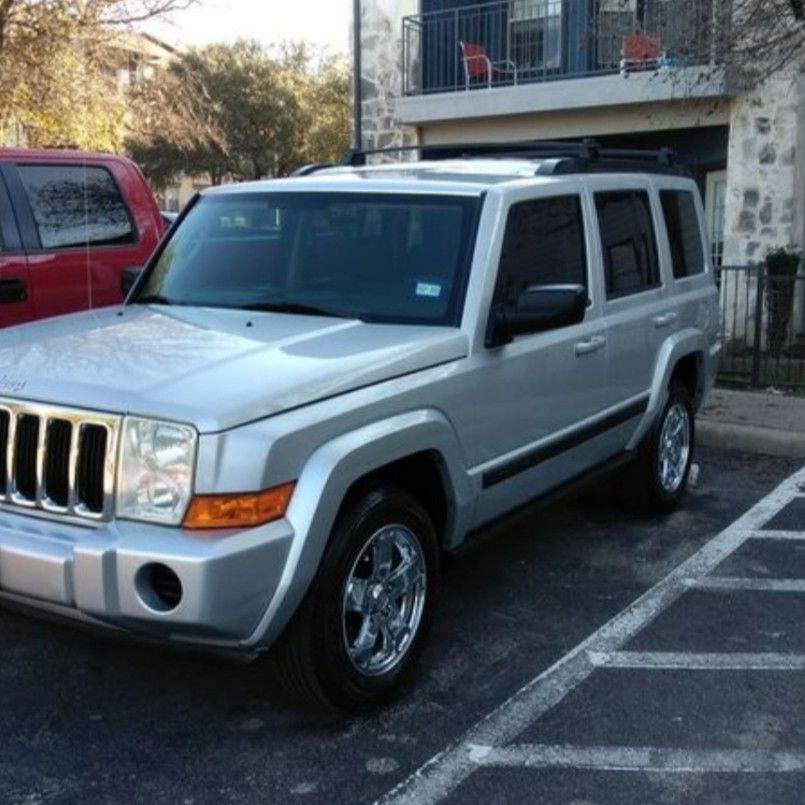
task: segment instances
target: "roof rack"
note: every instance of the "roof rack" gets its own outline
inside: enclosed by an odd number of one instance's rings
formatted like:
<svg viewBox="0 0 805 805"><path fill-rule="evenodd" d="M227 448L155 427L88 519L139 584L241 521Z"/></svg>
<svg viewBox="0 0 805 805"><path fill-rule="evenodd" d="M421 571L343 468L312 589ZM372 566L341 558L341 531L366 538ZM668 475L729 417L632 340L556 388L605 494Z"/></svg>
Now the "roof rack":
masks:
<svg viewBox="0 0 805 805"><path fill-rule="evenodd" d="M610 171L684 173L684 169L675 163L675 153L670 147L653 150L607 148L600 145L596 140L587 138L577 142L530 140L505 143L485 142L439 144L435 145L410 145L371 149L351 150L343 155L341 166L366 166L368 156L383 154L419 152L420 162L440 158L446 153L464 158L519 158L540 161L535 171L536 175L550 175Z"/></svg>

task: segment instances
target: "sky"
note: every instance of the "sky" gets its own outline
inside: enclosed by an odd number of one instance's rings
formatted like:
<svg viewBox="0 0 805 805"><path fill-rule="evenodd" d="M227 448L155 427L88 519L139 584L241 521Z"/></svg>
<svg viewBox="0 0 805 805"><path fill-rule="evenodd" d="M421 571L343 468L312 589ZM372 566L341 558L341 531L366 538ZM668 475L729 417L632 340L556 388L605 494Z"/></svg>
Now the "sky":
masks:
<svg viewBox="0 0 805 805"><path fill-rule="evenodd" d="M239 38L256 38L268 45L286 40L305 40L333 52L346 52L348 48L352 0L199 0L191 9L176 13L169 22L162 22L149 26L148 30L170 42L195 45L223 41L231 42Z"/></svg>

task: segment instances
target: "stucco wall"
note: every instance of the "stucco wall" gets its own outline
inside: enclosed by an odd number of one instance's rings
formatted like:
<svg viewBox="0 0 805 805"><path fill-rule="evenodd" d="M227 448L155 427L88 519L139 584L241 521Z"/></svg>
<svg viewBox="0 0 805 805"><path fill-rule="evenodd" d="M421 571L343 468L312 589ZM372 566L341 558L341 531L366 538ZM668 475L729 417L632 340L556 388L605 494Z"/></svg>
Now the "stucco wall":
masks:
<svg viewBox="0 0 805 805"><path fill-rule="evenodd" d="M363 146L370 148L416 143L416 133L414 129L401 126L394 117L394 105L401 92L402 70L402 44L401 40L402 20L404 16L418 13L419 0L362 0L362 27L361 31L362 53L362 74L361 78L362 104Z"/></svg>

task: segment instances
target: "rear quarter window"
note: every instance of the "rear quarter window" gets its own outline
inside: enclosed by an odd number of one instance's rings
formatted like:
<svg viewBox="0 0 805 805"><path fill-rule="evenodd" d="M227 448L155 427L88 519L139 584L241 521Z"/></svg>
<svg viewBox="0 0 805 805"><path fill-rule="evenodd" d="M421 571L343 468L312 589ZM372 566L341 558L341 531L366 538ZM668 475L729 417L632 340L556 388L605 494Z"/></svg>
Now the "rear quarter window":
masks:
<svg viewBox="0 0 805 805"><path fill-rule="evenodd" d="M92 246L114 246L135 243L136 236L129 211L111 174L107 169L99 167L48 165L19 165L18 170L29 200L42 248L50 250Z"/></svg>
<svg viewBox="0 0 805 805"><path fill-rule="evenodd" d="M693 193L689 191L661 190L660 197L669 241L674 277L678 279L702 273L705 269L705 257L698 214Z"/></svg>

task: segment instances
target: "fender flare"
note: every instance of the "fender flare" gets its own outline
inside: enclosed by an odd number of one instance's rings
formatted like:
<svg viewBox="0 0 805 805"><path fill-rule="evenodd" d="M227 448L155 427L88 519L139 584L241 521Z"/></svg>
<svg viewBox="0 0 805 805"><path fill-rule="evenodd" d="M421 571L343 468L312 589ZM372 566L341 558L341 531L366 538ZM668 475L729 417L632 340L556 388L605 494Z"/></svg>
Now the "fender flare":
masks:
<svg viewBox="0 0 805 805"><path fill-rule="evenodd" d="M450 505L444 544L452 545L467 531L472 519L475 493L458 439L452 426L442 413L434 409L423 409L402 414L376 422L335 438L319 447L308 459L297 482L286 517L293 528L294 536L280 581L266 610L253 632L242 644L247 647L265 648L279 636L301 603L314 578L344 497L354 482L377 469L392 462L423 451L434 451L441 458L446 489Z"/></svg>
<svg viewBox="0 0 805 805"><path fill-rule="evenodd" d="M652 425L667 400L669 382L673 371L679 360L693 354L697 355L699 381L694 408L703 391L702 383L704 368L704 363L708 348L705 336L701 331L695 328L684 328L666 339L660 348L655 366L647 409L640 424L627 445L627 450L636 449Z"/></svg>

